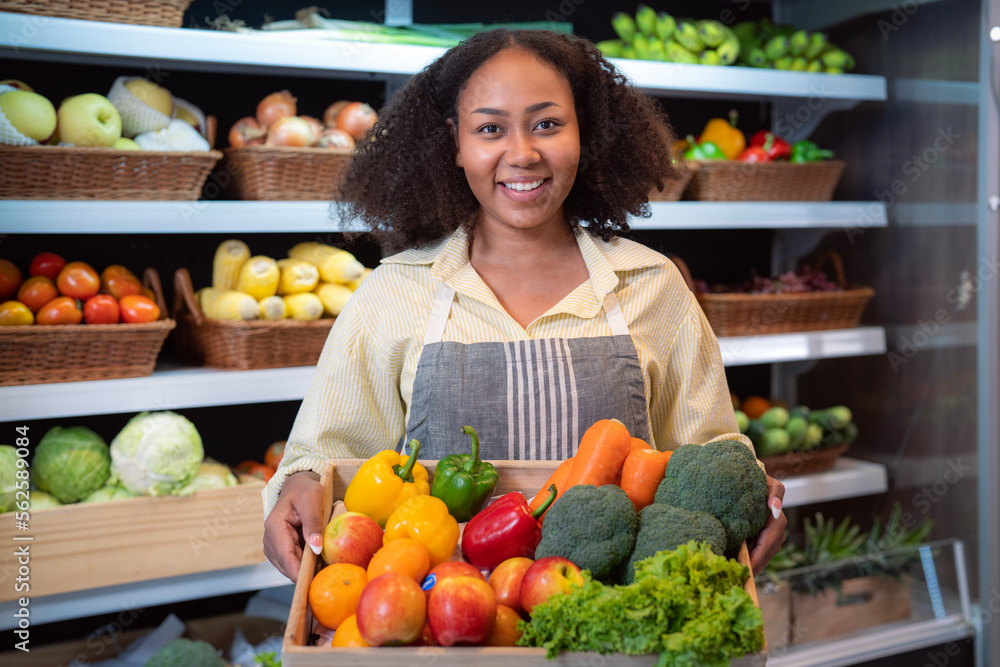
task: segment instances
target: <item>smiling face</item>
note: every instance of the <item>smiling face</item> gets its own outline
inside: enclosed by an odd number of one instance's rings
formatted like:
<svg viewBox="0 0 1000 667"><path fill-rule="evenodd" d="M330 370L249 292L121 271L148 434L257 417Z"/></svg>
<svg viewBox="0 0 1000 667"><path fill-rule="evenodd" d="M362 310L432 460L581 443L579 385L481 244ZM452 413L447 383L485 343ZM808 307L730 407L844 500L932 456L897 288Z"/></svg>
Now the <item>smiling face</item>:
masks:
<svg viewBox="0 0 1000 667"><path fill-rule="evenodd" d="M452 126L457 147L456 164L464 170L470 187L480 204L476 227L485 225L525 230L566 223L562 206L575 180L581 151L578 124L573 96L568 80L553 67L528 51L509 48L492 57L473 73L459 97L457 108L458 124Z"/></svg>

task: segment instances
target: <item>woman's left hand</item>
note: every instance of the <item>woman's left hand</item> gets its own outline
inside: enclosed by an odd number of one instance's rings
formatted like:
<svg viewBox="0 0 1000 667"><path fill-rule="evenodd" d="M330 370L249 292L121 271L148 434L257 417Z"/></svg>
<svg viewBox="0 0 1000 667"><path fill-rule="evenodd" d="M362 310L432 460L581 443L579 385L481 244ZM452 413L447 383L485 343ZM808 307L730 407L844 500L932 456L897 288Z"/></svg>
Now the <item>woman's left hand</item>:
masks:
<svg viewBox="0 0 1000 667"><path fill-rule="evenodd" d="M751 566L755 576L761 573L768 562L779 550L785 538L787 519L781 510L783 497L785 492L784 484L767 475L768 497L768 516L764 527L757 537L750 554Z"/></svg>

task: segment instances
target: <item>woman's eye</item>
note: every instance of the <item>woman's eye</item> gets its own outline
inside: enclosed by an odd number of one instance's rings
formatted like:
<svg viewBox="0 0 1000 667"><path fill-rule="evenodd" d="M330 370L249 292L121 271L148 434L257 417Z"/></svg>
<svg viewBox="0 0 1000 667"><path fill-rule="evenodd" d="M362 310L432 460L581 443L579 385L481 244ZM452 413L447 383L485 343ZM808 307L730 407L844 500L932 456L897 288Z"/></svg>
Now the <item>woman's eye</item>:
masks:
<svg viewBox="0 0 1000 667"><path fill-rule="evenodd" d="M538 122L538 128L544 130L552 129L558 126L557 121L549 119Z"/></svg>
<svg viewBox="0 0 1000 667"><path fill-rule="evenodd" d="M499 125L495 124L486 124L481 127L478 131L485 133L496 133L500 131Z"/></svg>

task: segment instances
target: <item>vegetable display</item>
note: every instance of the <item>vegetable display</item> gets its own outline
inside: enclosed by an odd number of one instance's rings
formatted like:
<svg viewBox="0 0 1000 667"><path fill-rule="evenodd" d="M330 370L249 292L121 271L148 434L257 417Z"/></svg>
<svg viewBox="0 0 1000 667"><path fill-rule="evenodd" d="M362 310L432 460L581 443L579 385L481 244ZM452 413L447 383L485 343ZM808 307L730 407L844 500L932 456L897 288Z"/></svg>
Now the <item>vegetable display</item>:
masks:
<svg viewBox="0 0 1000 667"><path fill-rule="evenodd" d="M131 492L144 495L178 495L191 492L190 483L196 475L204 457L204 452L201 438L195 426L185 417L171 411L143 412L131 418L110 444L112 479L119 482Z"/></svg>
<svg viewBox="0 0 1000 667"><path fill-rule="evenodd" d="M762 458L798 452L810 452L852 443L857 437L858 429L850 409L845 406L834 406L824 409L812 409L803 405L796 406L789 410L779 405L772 405L762 412L754 412L754 419L740 409L736 411L737 420L743 433L751 439L758 457Z"/></svg>
<svg viewBox="0 0 1000 667"><path fill-rule="evenodd" d="M726 533L721 523L713 516L704 512L686 510L676 506L659 503L655 503L647 506L640 511L638 516L639 528L636 536L635 545L626 566L624 578L625 583L630 583L634 580L636 563L662 551L674 549L691 541L706 543L715 554L724 555L726 542Z"/></svg>
<svg viewBox="0 0 1000 667"><path fill-rule="evenodd" d="M480 447L478 433L470 426L463 426L463 432L471 437L471 454L453 454L439 460L434 473L430 494L444 501L450 514L459 522L465 522L472 518L490 499L498 481L498 473L491 463L481 460L479 455Z"/></svg>
<svg viewBox="0 0 1000 667"><path fill-rule="evenodd" d="M51 494L62 503L76 502L102 487L110 476L112 459L108 447L103 438L92 430L84 426L65 427L55 426L48 430L36 446L31 468L31 478L38 488Z"/></svg>

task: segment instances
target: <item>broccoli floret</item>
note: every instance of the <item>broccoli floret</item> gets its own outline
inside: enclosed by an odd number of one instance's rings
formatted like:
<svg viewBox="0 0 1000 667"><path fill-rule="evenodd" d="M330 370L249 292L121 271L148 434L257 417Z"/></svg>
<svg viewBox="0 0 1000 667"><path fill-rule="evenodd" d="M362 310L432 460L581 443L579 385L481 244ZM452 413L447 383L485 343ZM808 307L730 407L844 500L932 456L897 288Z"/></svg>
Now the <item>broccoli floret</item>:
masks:
<svg viewBox="0 0 1000 667"><path fill-rule="evenodd" d="M639 513L639 527L633 551L629 560L625 574L625 583L631 583L634 579L634 564L661 551L672 550L691 541L707 543L715 554L724 555L726 540L725 530L720 522L710 514L703 512L686 510L672 505L654 503L643 508Z"/></svg>
<svg viewBox="0 0 1000 667"><path fill-rule="evenodd" d="M719 520L726 532L726 552L732 552L745 540L758 534L764 527L769 511L767 507L768 490L766 476L747 446L733 440L723 440L700 445L684 445L675 450L665 471L665 475L654 496L654 502L677 506L687 510L705 512Z"/></svg>
<svg viewBox="0 0 1000 667"><path fill-rule="evenodd" d="M166 644L145 663L145 667L226 667L226 661L219 656L217 651L209 642L192 640L185 638L178 638Z"/></svg>
<svg viewBox="0 0 1000 667"><path fill-rule="evenodd" d="M619 486L611 484L598 487L593 485L581 484L570 487L548 510L543 523L541 540L536 550L535 559L550 556L563 556L584 570L589 570L593 578L606 583L620 580L623 568L633 548L638 526L637 514L633 503Z"/></svg>

